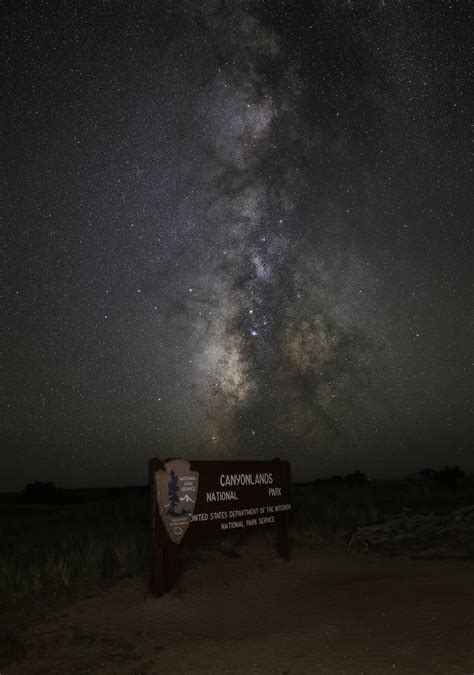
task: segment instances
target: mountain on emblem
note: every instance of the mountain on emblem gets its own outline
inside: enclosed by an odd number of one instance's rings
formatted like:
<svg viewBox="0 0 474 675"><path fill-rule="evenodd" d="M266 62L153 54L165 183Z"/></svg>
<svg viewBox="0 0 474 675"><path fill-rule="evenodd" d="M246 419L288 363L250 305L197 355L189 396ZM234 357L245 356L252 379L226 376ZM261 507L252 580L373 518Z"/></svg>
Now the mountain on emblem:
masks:
<svg viewBox="0 0 474 675"><path fill-rule="evenodd" d="M190 470L190 462L182 459L175 459L165 463L164 470L160 470L155 474L157 503L160 516L164 524L170 538L174 543L179 544L186 532L194 512L197 496L199 476L198 472Z"/></svg>

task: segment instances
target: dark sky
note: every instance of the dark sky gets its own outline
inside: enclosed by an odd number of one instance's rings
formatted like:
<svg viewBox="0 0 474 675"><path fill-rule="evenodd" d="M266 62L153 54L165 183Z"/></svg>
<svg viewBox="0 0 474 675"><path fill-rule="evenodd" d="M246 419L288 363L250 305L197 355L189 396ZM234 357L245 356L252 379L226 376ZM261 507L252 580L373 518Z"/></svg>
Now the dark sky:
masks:
<svg viewBox="0 0 474 675"><path fill-rule="evenodd" d="M131 484L145 481L149 456L200 458L289 458L298 480L360 469L375 477L394 476L448 463L474 469L470 421L470 291L471 279L469 167L469 3L390 0L163 1L65 0L61 2L12 2L3 23L6 71L4 105L6 199L4 212L2 357L2 449L0 453L0 490L21 488L27 481L51 479L64 486Z"/></svg>

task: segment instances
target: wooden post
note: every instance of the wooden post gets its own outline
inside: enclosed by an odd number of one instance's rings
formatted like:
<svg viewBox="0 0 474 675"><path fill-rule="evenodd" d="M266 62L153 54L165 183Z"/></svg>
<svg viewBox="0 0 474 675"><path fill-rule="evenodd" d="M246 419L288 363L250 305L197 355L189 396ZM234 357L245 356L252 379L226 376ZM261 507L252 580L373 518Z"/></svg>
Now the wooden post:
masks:
<svg viewBox="0 0 474 675"><path fill-rule="evenodd" d="M277 527L277 548L279 553L286 561L290 561L289 531L289 516L287 510L282 514L283 518L283 523ZM289 494L288 490L291 489L291 477L289 474L289 464L285 461L281 467L283 475L283 484L285 493ZM281 461L277 459L276 461Z"/></svg>
<svg viewBox="0 0 474 675"><path fill-rule="evenodd" d="M158 597L162 597L166 591L165 586L165 565L164 561L165 555L163 546L155 546L152 558L152 569L151 592Z"/></svg>
<svg viewBox="0 0 474 675"><path fill-rule="evenodd" d="M165 559L163 542L158 541L156 513L156 491L155 474L159 467L159 461L153 458L149 463L149 481L151 524L150 534L151 544L151 552L150 588L151 593L160 597L165 593Z"/></svg>
<svg viewBox="0 0 474 675"><path fill-rule="evenodd" d="M168 542L164 548L164 591L167 592L171 590L175 587L177 579L177 552L178 546L172 542Z"/></svg>
<svg viewBox="0 0 474 675"><path fill-rule="evenodd" d="M150 586L151 593L160 597L175 587L177 579L177 552L178 546L170 540L166 531L157 513L156 472L163 468L163 463L156 459L151 459L149 464L150 507L151 511L151 563Z"/></svg>
<svg viewBox="0 0 474 675"><path fill-rule="evenodd" d="M277 546L279 554L287 561L291 560L290 559L290 553L287 516L288 515L284 514L285 523L277 528Z"/></svg>

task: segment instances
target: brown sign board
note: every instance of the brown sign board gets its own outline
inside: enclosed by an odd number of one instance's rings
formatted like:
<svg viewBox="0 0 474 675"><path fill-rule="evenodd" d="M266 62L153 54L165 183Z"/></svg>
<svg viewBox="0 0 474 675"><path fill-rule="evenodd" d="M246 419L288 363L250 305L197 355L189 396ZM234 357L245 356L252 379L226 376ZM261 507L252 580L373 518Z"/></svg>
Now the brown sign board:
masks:
<svg viewBox="0 0 474 675"><path fill-rule="evenodd" d="M171 459L164 462L153 458L150 462L150 491L152 514L152 536L155 568L158 560L158 572L153 572L154 576L169 575L168 583L164 579L152 581L153 591L160 595L174 585L174 561L178 545L199 541L207 537L252 530L263 527L277 527L279 548L283 556L288 559L288 526L291 516L292 503L291 472L289 462L280 460L262 461L191 461L184 459Z"/></svg>

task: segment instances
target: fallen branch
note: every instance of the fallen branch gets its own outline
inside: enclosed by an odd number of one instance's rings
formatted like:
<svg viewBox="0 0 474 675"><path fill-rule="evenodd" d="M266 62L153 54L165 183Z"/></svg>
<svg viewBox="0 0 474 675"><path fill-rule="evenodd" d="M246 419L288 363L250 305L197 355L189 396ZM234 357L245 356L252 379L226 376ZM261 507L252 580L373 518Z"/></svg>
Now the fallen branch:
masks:
<svg viewBox="0 0 474 675"><path fill-rule="evenodd" d="M395 544L412 543L426 544L443 536L453 537L461 546L474 547L474 504L457 510L447 515L416 515L406 510L395 516L388 516L385 522L358 528L351 537L348 546L348 550L355 549L365 551L372 549L381 548Z"/></svg>

